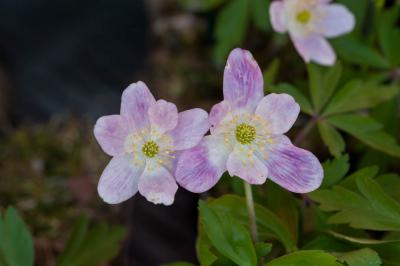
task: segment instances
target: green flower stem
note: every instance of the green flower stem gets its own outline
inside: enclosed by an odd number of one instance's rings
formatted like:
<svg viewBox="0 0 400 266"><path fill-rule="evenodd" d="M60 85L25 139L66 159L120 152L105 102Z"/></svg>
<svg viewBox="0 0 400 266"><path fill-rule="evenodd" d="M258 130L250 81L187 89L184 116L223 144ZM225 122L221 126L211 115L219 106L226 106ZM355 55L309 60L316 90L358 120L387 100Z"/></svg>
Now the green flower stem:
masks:
<svg viewBox="0 0 400 266"><path fill-rule="evenodd" d="M257 231L256 218L254 204L252 192L251 185L245 181L244 182L244 186L246 201L248 211L249 219L250 230L252 239L254 243L254 244L258 242Z"/></svg>

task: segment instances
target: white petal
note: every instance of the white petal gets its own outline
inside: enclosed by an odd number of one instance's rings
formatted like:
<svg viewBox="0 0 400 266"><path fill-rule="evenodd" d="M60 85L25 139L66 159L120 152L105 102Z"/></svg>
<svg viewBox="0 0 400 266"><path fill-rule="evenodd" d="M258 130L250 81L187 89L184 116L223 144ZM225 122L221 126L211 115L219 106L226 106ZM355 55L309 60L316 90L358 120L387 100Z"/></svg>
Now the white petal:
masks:
<svg viewBox="0 0 400 266"><path fill-rule="evenodd" d="M311 61L313 61L322 65L330 66L334 64L336 60L336 56L334 51L331 46L321 35L311 34L306 37L292 37L293 42L297 50L302 57L304 61L308 63Z"/></svg>
<svg viewBox="0 0 400 266"><path fill-rule="evenodd" d="M354 29L355 25L355 18L353 14L343 5L339 4L332 4L328 5L319 7L320 11L323 15L317 25L318 27L318 31L322 34L327 37L336 37L350 32Z"/></svg>

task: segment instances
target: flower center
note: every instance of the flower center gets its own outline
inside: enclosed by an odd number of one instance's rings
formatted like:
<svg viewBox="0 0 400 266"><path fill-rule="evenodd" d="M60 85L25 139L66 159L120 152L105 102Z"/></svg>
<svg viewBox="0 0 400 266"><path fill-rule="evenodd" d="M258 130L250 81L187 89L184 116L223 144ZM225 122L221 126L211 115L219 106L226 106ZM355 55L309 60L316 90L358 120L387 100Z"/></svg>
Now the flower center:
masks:
<svg viewBox="0 0 400 266"><path fill-rule="evenodd" d="M297 15L297 19L300 23L305 24L306 24L310 21L311 17L311 12L307 10L304 10L300 12Z"/></svg>
<svg viewBox="0 0 400 266"><path fill-rule="evenodd" d="M255 127L252 126L244 123L237 125L235 133L237 141L241 143L242 144L248 144L252 143L255 139L256 135L256 132Z"/></svg>
<svg viewBox="0 0 400 266"><path fill-rule="evenodd" d="M158 154L159 150L159 146L153 141L147 141L142 147L142 151L144 155L150 158L152 158L156 156Z"/></svg>

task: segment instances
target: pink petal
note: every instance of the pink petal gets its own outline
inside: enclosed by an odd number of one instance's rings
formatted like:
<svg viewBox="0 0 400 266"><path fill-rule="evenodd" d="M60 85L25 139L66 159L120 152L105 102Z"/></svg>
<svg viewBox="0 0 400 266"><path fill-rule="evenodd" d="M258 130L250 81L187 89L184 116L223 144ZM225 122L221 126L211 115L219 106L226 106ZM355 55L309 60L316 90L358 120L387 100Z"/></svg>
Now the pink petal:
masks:
<svg viewBox="0 0 400 266"><path fill-rule="evenodd" d="M257 107L255 114L261 116L266 121L267 125L267 130L272 134L282 134L287 132L292 126L296 120L298 116L300 111L300 107L295 101L291 95L285 94L279 94L271 93L263 98Z"/></svg>
<svg viewBox="0 0 400 266"><path fill-rule="evenodd" d="M242 49L236 48L230 54L228 58L224 73L223 90L224 100L229 102L232 107L240 107L254 109L255 107L262 98L264 94L263 89L263 79L261 71L257 63L250 52Z"/></svg>
<svg viewBox="0 0 400 266"><path fill-rule="evenodd" d="M200 193L208 190L216 184L226 169L226 162L230 151L225 146L223 137L222 137L212 135L204 137L201 143L195 147L188 150L183 151L181 155L179 156L175 173L176 180L180 185L191 192Z"/></svg>
<svg viewBox="0 0 400 266"><path fill-rule="evenodd" d="M353 14L343 5L339 4L329 4L331 5L326 5L319 7L321 11L324 15L317 25L320 33L327 37L336 37L350 32L354 29L355 25L355 18Z"/></svg>
<svg viewBox="0 0 400 266"><path fill-rule="evenodd" d="M174 197L178 187L173 177L169 171L163 167L159 166L154 169L149 170L148 167L140 178L139 183L139 190L140 194L144 196L148 201L158 204L171 205L174 201Z"/></svg>
<svg viewBox="0 0 400 266"><path fill-rule="evenodd" d="M102 173L98 186L98 192L100 196L106 203L113 204L117 204L122 202L130 198L137 192L138 188L138 180L143 171L144 167L140 166L134 164L132 155L122 155L124 156L113 157Z"/></svg>
<svg viewBox="0 0 400 266"><path fill-rule="evenodd" d="M225 101L223 101L219 103L214 105L210 111L209 120L211 127L210 126L211 135L220 131L220 126L223 121L230 113L231 108L230 107L229 103Z"/></svg>
<svg viewBox="0 0 400 266"><path fill-rule="evenodd" d="M174 103L167 102L164 100L158 100L155 104L149 107L148 113L150 121L152 128L156 129L158 133L163 133L176 127L178 120L178 112L177 108Z"/></svg>
<svg viewBox="0 0 400 266"><path fill-rule="evenodd" d="M303 38L297 37L292 37L293 42L295 47L305 62L309 63L310 61L314 61L322 65L330 66L334 64L336 60L336 56L334 51L330 45L322 36L314 34L310 34L309 36Z"/></svg>
<svg viewBox="0 0 400 266"><path fill-rule="evenodd" d="M308 193L318 188L321 184L323 177L323 169L318 159L310 152L294 146L286 136L281 135L273 138L266 148L265 158L264 162L268 168L269 172L269 178L276 183L290 191L298 193Z"/></svg>
<svg viewBox="0 0 400 266"><path fill-rule="evenodd" d="M99 118L96 123L94 129L94 134L96 139L100 145L104 152L111 156L116 156L120 155L124 153L124 147L126 138L129 132L127 127L126 122L120 115L111 115L109 116L104 116Z"/></svg>
<svg viewBox="0 0 400 266"><path fill-rule="evenodd" d="M282 1L274 1L270 4L270 8L269 10L271 22L273 28L276 32L283 33L287 31L284 15L284 2Z"/></svg>
<svg viewBox="0 0 400 266"><path fill-rule="evenodd" d="M245 151L240 151L236 150L232 152L229 156L227 163L227 167L228 171L231 176L237 176L241 178L251 184L262 184L266 181L268 174L268 169L261 160L257 158L254 154L250 154Z"/></svg>
<svg viewBox="0 0 400 266"><path fill-rule="evenodd" d="M179 113L178 123L176 127L167 133L173 138L174 150L180 150L187 149L193 147L198 144L204 135L209 129L208 114L203 109L195 108Z"/></svg>
<svg viewBox="0 0 400 266"><path fill-rule="evenodd" d="M121 105L121 109L120 114L124 117L129 121L129 124L133 131L149 126L148 113L149 107L155 104L155 100L145 83L140 81L136 83L132 83L129 87L125 89L122 95Z"/></svg>

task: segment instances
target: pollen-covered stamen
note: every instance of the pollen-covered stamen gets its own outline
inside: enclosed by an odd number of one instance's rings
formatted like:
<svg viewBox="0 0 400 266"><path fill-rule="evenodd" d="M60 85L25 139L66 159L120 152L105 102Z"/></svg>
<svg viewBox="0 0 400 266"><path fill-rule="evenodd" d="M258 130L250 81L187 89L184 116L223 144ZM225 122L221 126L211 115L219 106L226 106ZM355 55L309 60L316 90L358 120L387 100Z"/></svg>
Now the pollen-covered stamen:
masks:
<svg viewBox="0 0 400 266"><path fill-rule="evenodd" d="M158 154L159 150L159 146L153 141L149 141L145 143L144 144L142 147L142 151L144 155L150 158L152 158L156 156Z"/></svg>
<svg viewBox="0 0 400 266"><path fill-rule="evenodd" d="M250 144L255 140L256 136L256 131L254 126L249 125L245 123L241 123L243 124L240 124L236 127L235 134L237 141L242 144Z"/></svg>
<svg viewBox="0 0 400 266"><path fill-rule="evenodd" d="M304 10L300 12L297 15L297 21L298 21L303 24L307 24L310 21L311 17L311 12L307 10Z"/></svg>

